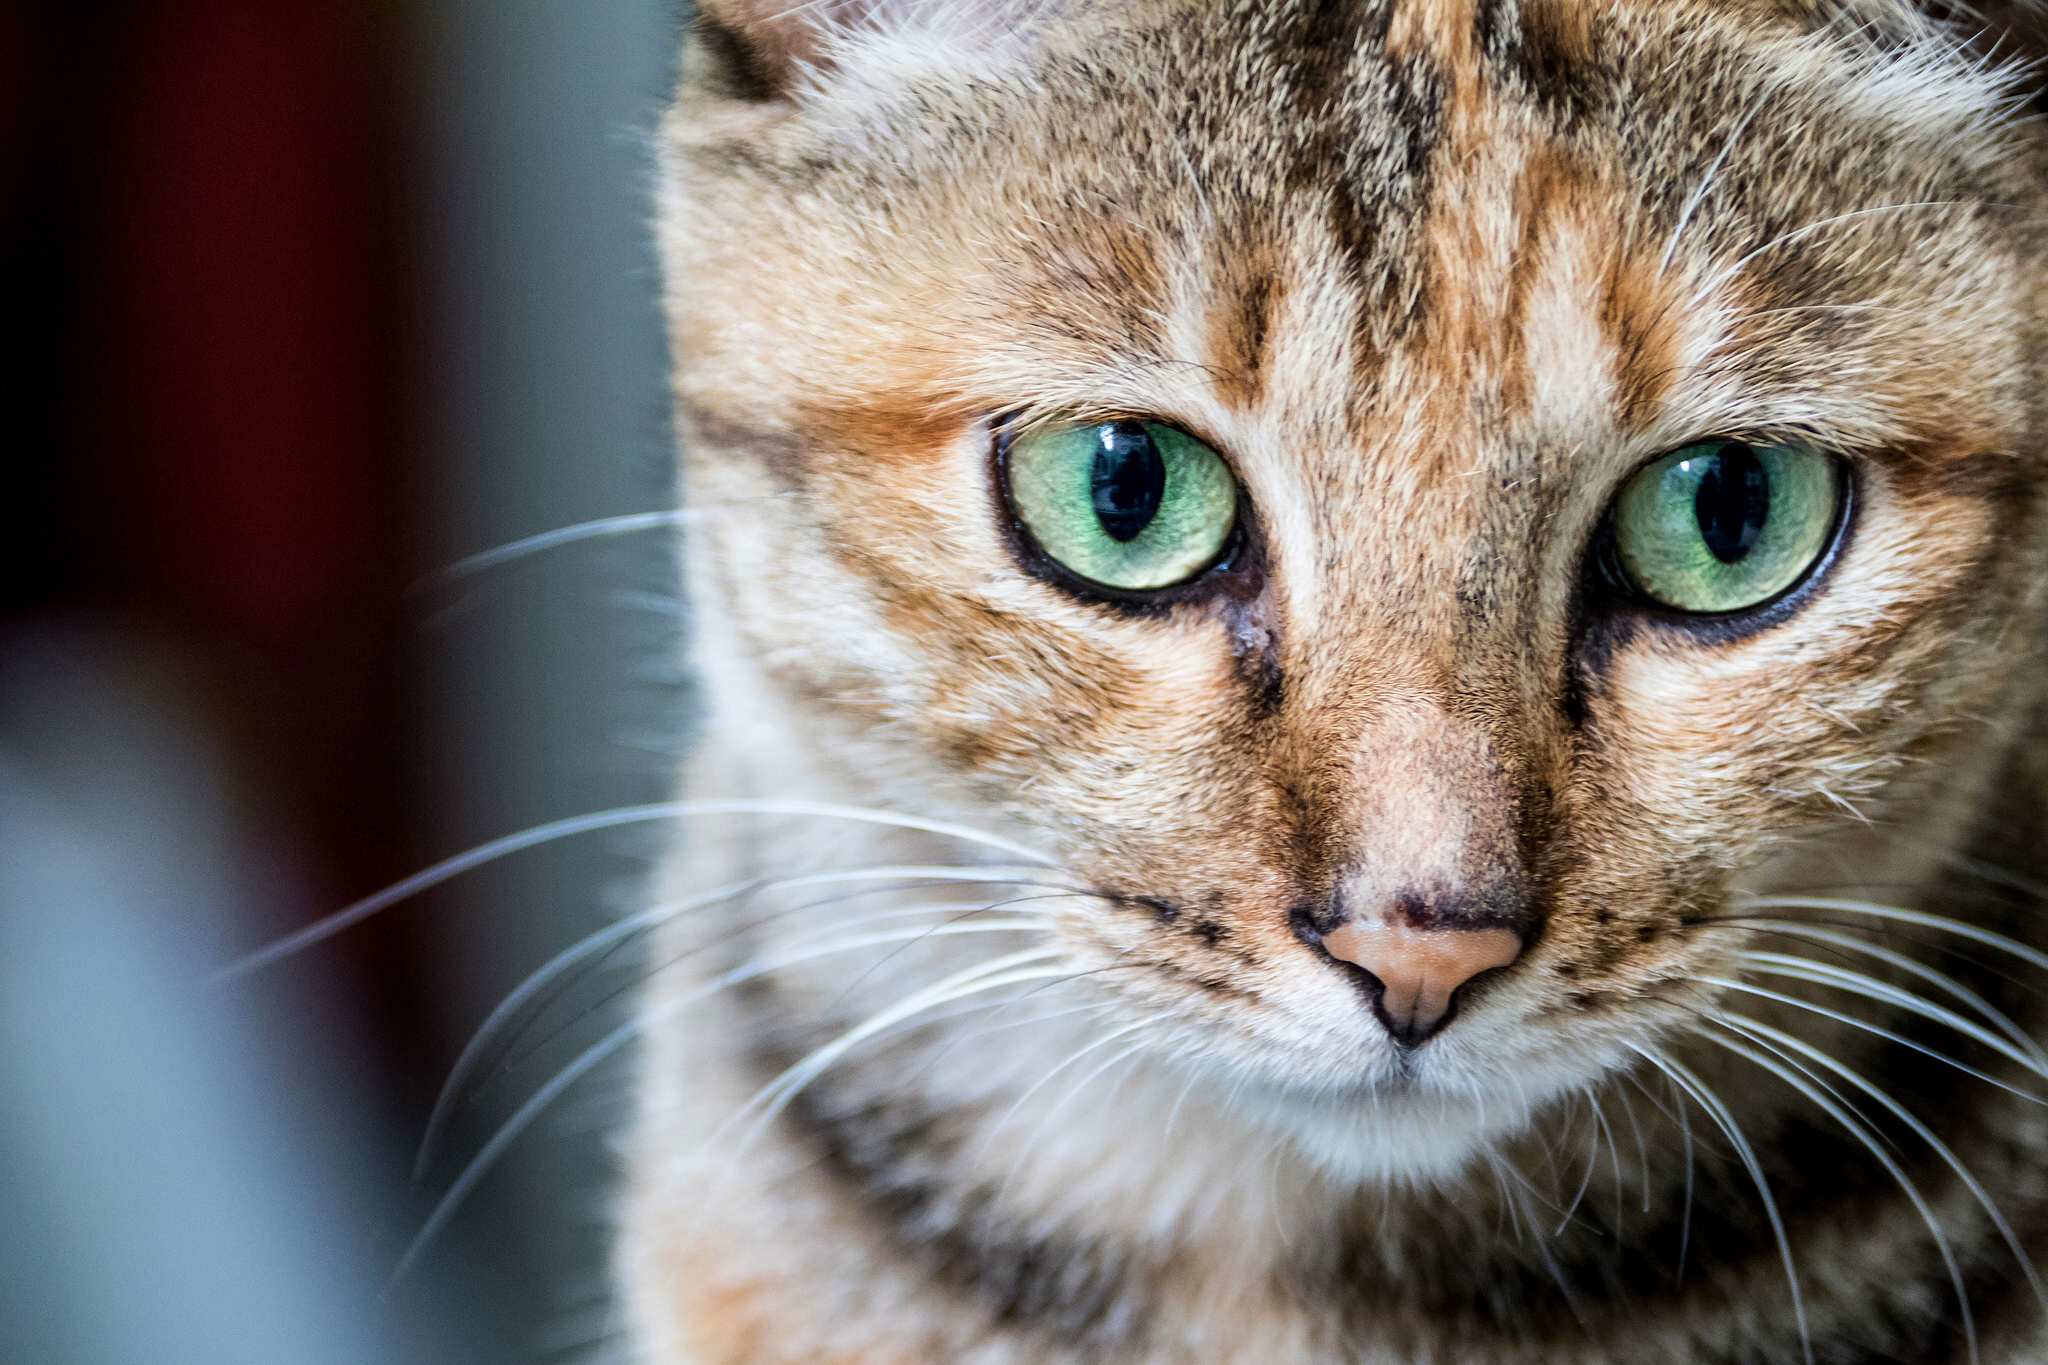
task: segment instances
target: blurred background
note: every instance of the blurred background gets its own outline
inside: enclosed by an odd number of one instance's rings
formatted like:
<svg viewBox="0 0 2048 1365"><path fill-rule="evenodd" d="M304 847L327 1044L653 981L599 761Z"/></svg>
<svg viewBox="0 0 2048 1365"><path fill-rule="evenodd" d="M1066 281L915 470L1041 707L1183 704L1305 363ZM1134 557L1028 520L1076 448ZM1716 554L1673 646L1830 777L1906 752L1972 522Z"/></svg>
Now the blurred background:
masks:
<svg viewBox="0 0 2048 1365"><path fill-rule="evenodd" d="M604 1359L619 1347L603 1266L621 1068L602 1066L517 1139L400 1279L391 1276L446 1191L518 1107L618 1022L634 968L623 959L568 987L460 1092L446 1136L416 1178L415 1152L442 1083L472 1030L525 975L633 902L661 836L654 826L567 838L491 863L263 972L223 985L221 965L446 856L544 821L666 797L687 718L670 534L658 529L583 540L454 577L439 572L473 554L562 526L675 505L649 215L651 128L671 79L683 11L674 0L12 0L0 5L0 231L4 231L5 490L0 492L0 1361L8 1365L347 1365Z"/></svg>

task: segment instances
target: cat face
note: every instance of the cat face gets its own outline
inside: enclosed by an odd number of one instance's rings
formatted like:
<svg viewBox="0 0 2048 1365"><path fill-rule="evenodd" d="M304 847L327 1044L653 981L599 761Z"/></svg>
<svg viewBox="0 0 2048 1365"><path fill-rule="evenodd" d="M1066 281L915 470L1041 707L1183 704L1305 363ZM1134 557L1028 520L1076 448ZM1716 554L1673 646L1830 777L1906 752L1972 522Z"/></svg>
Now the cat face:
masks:
<svg viewBox="0 0 2048 1365"><path fill-rule="evenodd" d="M1335 22L1307 5L1069 15L1056 32L854 26L821 48L715 27L699 45L695 88L670 124L664 230L693 493L729 509L704 532L735 639L826 761L863 775L879 802L1025 830L1094 891L1057 920L1059 946L1166 1049L1313 1129L1428 1118L1445 1140L1404 1146L1399 1173L1418 1175L1687 1025L1725 971L1731 888L1777 885L1901 820L1922 840L1896 858L1932 860L1986 774L1970 764L2036 643L2040 573L2038 349L2042 200L2007 83L1899 8L1583 3L1437 3L1362 4Z"/></svg>

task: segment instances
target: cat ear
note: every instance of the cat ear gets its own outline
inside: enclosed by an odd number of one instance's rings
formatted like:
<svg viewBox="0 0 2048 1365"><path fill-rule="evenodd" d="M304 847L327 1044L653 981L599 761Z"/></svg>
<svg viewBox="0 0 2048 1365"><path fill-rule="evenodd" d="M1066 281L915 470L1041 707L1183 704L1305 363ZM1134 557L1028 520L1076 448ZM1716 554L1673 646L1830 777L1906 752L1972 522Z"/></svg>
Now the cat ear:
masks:
<svg viewBox="0 0 2048 1365"><path fill-rule="evenodd" d="M726 93L745 98L768 99L784 91L800 67L819 65L828 36L862 20L871 0L700 0L696 17L696 36L711 69L706 72Z"/></svg>
<svg viewBox="0 0 2048 1365"><path fill-rule="evenodd" d="M769 100L783 95L804 78L832 72L849 49L867 40L915 41L936 51L953 50L965 58L993 55L1021 43L1025 30L1050 7L1030 0L700 0L696 21L696 46L702 59L697 78L723 93L740 98Z"/></svg>

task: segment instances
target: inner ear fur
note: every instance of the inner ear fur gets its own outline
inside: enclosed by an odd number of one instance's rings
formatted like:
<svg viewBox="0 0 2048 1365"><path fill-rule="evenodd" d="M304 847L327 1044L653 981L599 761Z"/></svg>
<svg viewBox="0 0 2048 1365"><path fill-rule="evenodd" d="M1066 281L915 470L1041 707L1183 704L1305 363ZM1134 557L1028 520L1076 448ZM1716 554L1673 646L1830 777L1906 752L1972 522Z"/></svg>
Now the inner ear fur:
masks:
<svg viewBox="0 0 2048 1365"><path fill-rule="evenodd" d="M875 5L866 0L699 0L694 25L698 81L716 93L753 102L776 98L785 93L801 67L827 66L827 37L834 31L866 20Z"/></svg>
<svg viewBox="0 0 2048 1365"><path fill-rule="evenodd" d="M1018 51L1039 23L1058 13L1058 0L1034 0L699 0L692 78L703 87L736 98L760 100L783 96L808 72L829 72L845 48L845 41L866 34L894 33L920 44L938 44L969 60L995 53Z"/></svg>

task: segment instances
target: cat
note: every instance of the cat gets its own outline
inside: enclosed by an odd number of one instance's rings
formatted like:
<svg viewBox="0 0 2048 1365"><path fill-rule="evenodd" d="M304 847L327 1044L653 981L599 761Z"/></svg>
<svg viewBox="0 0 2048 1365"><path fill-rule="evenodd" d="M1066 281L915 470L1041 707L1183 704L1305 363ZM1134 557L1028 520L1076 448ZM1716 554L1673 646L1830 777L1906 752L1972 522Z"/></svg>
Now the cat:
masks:
<svg viewBox="0 0 2048 1365"><path fill-rule="evenodd" d="M2048 1054L2043 1053L2048 473L2048 140L2031 107L2039 16L1882 0L812 0L704 0L660 142L659 219L686 490L704 510L685 554L705 721L685 789L699 809L663 872L618 1259L637 1354L647 1365L1220 1362L2036 1361L2048 1358Z"/></svg>

